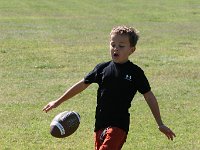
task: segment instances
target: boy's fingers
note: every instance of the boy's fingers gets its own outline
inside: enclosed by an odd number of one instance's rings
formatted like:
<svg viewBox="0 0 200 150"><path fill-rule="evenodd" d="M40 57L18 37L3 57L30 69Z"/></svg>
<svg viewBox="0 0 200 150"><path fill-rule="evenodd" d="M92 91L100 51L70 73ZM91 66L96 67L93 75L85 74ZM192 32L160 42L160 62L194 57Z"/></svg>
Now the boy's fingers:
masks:
<svg viewBox="0 0 200 150"><path fill-rule="evenodd" d="M171 132L173 133L171 134L173 138L176 137L175 133Z"/></svg>
<svg viewBox="0 0 200 150"><path fill-rule="evenodd" d="M43 111L48 112L51 108L49 104L47 105L43 108Z"/></svg>
<svg viewBox="0 0 200 150"><path fill-rule="evenodd" d="M174 137L176 137L174 133L170 130L167 134L169 140L170 138L173 142Z"/></svg>
<svg viewBox="0 0 200 150"><path fill-rule="evenodd" d="M162 132L166 135L168 139L173 140L174 138L175 136L176 138L175 132L174 134L172 130L165 126L162 126L159 128L161 132Z"/></svg>
<svg viewBox="0 0 200 150"><path fill-rule="evenodd" d="M43 111L47 109L48 105L44 106L46 107L43 107L42 111L43 109Z"/></svg>
<svg viewBox="0 0 200 150"><path fill-rule="evenodd" d="M173 136L169 133L170 134L167 134L169 140L173 140Z"/></svg>

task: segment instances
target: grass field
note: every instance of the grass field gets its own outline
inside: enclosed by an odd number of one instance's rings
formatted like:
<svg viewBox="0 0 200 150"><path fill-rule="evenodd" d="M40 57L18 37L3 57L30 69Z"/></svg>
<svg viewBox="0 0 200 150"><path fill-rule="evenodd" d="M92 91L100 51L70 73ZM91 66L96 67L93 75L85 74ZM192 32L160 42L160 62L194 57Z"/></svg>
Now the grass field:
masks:
<svg viewBox="0 0 200 150"><path fill-rule="evenodd" d="M32 1L26 0L0 0L0 123L0 150L25 150L29 149L34 150L89 150L94 149L93 135L94 113L96 102L96 95L97 85L92 85L85 91L47 114L41 111L43 107L48 102L57 98L68 88L74 83L78 81L82 78L98 63L109 60L108 45L109 32L113 26L124 24L131 26L135 26L140 32L140 39L135 53L131 56L130 60L143 68L151 84L152 89L158 99L160 106L162 118L167 125L173 129L177 136L173 142L167 140L167 138L158 131L156 124L149 109L142 96L137 94L130 109L131 115L131 124L128 138L122 150L200 150L200 130L199 126L200 122L200 48L200 0L159 0L123 0L125 1L113 0L92 1L86 0L36 0ZM70 137L65 139L57 139L52 137L49 133L49 125L53 117L60 112L73 109L81 114L81 124L77 132Z"/></svg>

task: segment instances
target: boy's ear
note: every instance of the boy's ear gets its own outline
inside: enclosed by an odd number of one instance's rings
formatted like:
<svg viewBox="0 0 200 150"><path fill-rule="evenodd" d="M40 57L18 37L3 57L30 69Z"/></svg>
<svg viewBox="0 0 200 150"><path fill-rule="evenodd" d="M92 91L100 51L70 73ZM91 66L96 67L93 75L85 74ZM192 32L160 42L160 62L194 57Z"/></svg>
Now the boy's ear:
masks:
<svg viewBox="0 0 200 150"><path fill-rule="evenodd" d="M131 53L129 54L132 54L136 49L136 47L131 47Z"/></svg>

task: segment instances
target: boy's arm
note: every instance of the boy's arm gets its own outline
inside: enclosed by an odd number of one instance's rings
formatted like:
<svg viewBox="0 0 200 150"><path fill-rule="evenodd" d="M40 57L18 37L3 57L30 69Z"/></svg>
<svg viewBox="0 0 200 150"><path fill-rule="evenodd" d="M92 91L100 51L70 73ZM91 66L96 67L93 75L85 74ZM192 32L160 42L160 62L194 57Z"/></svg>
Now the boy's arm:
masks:
<svg viewBox="0 0 200 150"><path fill-rule="evenodd" d="M169 139L174 140L172 139L176 136L175 135L168 127L163 124L161 117L159 108L157 100L153 93L150 91L148 92L143 95L146 101L149 106L154 117L158 125L160 131L165 134L168 138Z"/></svg>
<svg viewBox="0 0 200 150"><path fill-rule="evenodd" d="M49 102L43 109L43 111L47 112L52 109L55 108L65 101L71 98L77 94L81 92L87 88L90 84L88 84L84 83L84 79L82 79L82 80L78 82L75 84L64 93L61 97L54 101Z"/></svg>

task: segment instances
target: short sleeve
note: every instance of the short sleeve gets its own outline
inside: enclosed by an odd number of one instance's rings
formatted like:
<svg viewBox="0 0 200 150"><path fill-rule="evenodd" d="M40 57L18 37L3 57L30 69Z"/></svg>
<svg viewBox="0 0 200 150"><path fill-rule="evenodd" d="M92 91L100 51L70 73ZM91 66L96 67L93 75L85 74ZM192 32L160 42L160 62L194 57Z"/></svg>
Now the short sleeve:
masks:
<svg viewBox="0 0 200 150"><path fill-rule="evenodd" d="M102 77L102 72L104 68L110 64L110 60L109 62L104 62L97 65L96 66L95 68L84 77L84 83L88 84L95 83L99 83L97 84L101 83Z"/></svg>
<svg viewBox="0 0 200 150"><path fill-rule="evenodd" d="M98 83L98 78L97 80L98 74L99 66L98 64L95 68L84 77L84 83L89 84L94 83Z"/></svg>
<svg viewBox="0 0 200 150"><path fill-rule="evenodd" d="M137 90L142 94L144 94L150 91L151 89L149 82L146 76L145 75L143 70L141 70L138 72L137 81L136 79L137 86Z"/></svg>

